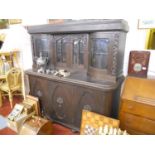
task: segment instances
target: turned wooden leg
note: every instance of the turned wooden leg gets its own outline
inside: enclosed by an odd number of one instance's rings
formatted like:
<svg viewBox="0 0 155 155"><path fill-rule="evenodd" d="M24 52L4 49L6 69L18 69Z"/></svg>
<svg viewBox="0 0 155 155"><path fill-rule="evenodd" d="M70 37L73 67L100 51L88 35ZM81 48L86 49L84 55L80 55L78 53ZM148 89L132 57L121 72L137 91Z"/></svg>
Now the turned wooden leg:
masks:
<svg viewBox="0 0 155 155"><path fill-rule="evenodd" d="M2 94L0 90L0 108L2 105Z"/></svg>
<svg viewBox="0 0 155 155"><path fill-rule="evenodd" d="M12 109L13 107L13 96L11 92L9 92L9 100L11 107Z"/></svg>

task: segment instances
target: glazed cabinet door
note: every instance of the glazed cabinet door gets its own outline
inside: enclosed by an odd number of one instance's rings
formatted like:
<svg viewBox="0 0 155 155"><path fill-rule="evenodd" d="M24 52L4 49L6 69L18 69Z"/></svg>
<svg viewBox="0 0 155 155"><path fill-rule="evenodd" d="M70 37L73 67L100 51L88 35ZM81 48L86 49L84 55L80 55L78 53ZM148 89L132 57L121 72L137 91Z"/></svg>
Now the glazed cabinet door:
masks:
<svg viewBox="0 0 155 155"><path fill-rule="evenodd" d="M86 68L88 65L88 34L65 34L61 35L54 35L55 49L55 54L56 66L59 67L81 68Z"/></svg>
<svg viewBox="0 0 155 155"><path fill-rule="evenodd" d="M37 62L36 62L38 58L42 56L42 57L46 57L48 60L48 65L47 63L48 67L47 65L48 68L50 64L54 63L52 62L53 60L53 36L48 34L34 34L33 36L32 34L32 39L33 55L33 69L36 71L38 67L37 64Z"/></svg>
<svg viewBox="0 0 155 155"><path fill-rule="evenodd" d="M103 75L115 76L120 77L118 76L122 75L122 71L124 52L124 44L121 44L121 41L125 42L125 37L126 37L125 33L121 32L116 32L110 31L108 32L95 32L90 34L90 38L89 41L90 45L89 50L90 51L89 56L89 67L88 72L90 76L92 76L97 77L102 79ZM100 73L101 75L98 74Z"/></svg>

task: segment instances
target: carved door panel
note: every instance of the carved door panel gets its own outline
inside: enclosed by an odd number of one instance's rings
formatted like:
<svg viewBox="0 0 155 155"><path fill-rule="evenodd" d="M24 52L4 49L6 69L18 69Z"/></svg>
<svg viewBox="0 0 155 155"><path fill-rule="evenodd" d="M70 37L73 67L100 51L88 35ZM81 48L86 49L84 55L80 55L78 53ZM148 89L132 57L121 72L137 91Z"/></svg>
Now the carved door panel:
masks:
<svg viewBox="0 0 155 155"><path fill-rule="evenodd" d="M87 68L88 66L88 34L77 34L75 35L76 34L72 35L72 42L73 46L72 57L72 63L73 67L82 67Z"/></svg>
<svg viewBox="0 0 155 155"><path fill-rule="evenodd" d="M60 67L74 67L74 68L78 67L82 68L85 67L85 69L88 65L88 34L65 34L63 35L54 35L55 45L55 58L57 63L56 65Z"/></svg>
<svg viewBox="0 0 155 155"><path fill-rule="evenodd" d="M71 86L59 83L56 83L53 93L51 95L51 102L52 100L51 107L51 111L52 109L51 116L52 118L57 121L64 124L71 125L72 123L72 111L73 113L72 104L72 88Z"/></svg>
<svg viewBox="0 0 155 155"><path fill-rule="evenodd" d="M76 91L75 104L74 110L75 108L74 117L74 125L78 128L80 128L81 122L82 110L85 109L91 111L96 112L100 114L101 114L105 113L106 99L106 97L103 92L98 91L94 90L92 90L85 88L77 87L75 93Z"/></svg>
<svg viewBox="0 0 155 155"><path fill-rule="evenodd" d="M49 98L49 81L44 79L36 78L38 77L29 76L30 86L30 94L39 98L40 108L43 115L49 116L50 114L49 107L50 103Z"/></svg>
<svg viewBox="0 0 155 155"><path fill-rule="evenodd" d="M54 35L55 47L55 52L56 66L61 67L70 67L71 65L71 52L73 48L73 45L72 44L70 35Z"/></svg>

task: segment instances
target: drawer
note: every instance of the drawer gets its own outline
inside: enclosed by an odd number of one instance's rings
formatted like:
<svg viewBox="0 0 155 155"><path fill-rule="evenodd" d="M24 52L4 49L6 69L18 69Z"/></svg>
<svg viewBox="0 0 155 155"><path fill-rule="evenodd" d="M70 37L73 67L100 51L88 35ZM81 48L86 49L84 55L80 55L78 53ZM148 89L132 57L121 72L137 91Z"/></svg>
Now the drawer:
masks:
<svg viewBox="0 0 155 155"><path fill-rule="evenodd" d="M127 134L128 133L132 135L145 135L146 133L139 131L137 131L128 127L126 128L128 129L120 128L123 130L127 130Z"/></svg>
<svg viewBox="0 0 155 155"><path fill-rule="evenodd" d="M149 119L155 120L155 106L142 103L140 103L133 101L125 100L120 101L122 102L121 105L120 112L123 112L121 111L137 115L148 118Z"/></svg>
<svg viewBox="0 0 155 155"><path fill-rule="evenodd" d="M120 126L122 129L126 129L128 132L128 129L131 129L141 133L150 134L155 134L155 121L142 117L141 117L127 113L122 113L124 112L120 113Z"/></svg>

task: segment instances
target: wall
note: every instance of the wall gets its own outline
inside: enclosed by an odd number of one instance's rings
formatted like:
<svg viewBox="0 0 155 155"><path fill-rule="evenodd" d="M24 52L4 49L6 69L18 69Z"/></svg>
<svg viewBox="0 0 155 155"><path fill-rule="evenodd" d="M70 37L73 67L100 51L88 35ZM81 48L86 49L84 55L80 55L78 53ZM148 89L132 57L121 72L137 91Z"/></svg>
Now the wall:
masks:
<svg viewBox="0 0 155 155"><path fill-rule="evenodd" d="M9 28L5 30L6 37L4 41L3 45L1 49L1 51L13 51L11 50L15 49L19 50L19 63L21 67L22 65L23 69L26 69L31 68L32 64L31 47L30 36L27 32L25 28L21 25L13 25L9 27ZM1 30L0 33L2 32Z"/></svg>
<svg viewBox="0 0 155 155"><path fill-rule="evenodd" d="M36 25L47 24L47 19L41 18L34 18L36 19L32 18L24 18L26 19L22 19L22 25Z"/></svg>
<svg viewBox="0 0 155 155"><path fill-rule="evenodd" d="M47 23L47 19L22 19L22 24L10 25L8 29L2 29L1 28L0 33L5 33L6 35L6 37L2 47L0 50L3 51L10 51L14 49L18 49L20 54L19 57L19 61L20 65L24 70L29 69L32 67L32 54L31 39L30 35L27 32L26 27L25 29L24 25L34 25L45 24Z"/></svg>

